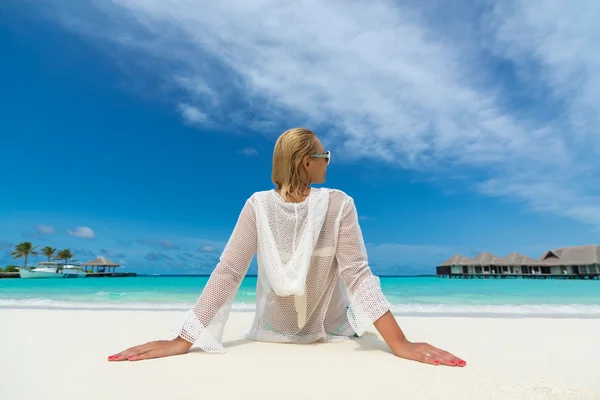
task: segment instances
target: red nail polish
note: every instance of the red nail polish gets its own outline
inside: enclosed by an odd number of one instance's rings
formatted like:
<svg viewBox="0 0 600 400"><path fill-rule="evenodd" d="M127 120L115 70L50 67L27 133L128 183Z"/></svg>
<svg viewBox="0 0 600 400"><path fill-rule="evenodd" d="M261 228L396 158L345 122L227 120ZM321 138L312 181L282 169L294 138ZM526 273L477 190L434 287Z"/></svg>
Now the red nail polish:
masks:
<svg viewBox="0 0 600 400"><path fill-rule="evenodd" d="M438 364L441 362L438 360L434 360L435 363Z"/></svg>
<svg viewBox="0 0 600 400"><path fill-rule="evenodd" d="M456 361L452 360L449 362L453 365L456 365Z"/></svg>

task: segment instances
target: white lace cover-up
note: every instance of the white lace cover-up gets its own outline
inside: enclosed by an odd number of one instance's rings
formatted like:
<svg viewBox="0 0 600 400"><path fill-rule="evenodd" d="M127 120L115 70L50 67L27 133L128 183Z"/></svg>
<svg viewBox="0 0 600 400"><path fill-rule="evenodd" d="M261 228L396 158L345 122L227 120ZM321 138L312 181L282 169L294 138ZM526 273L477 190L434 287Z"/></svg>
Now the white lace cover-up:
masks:
<svg viewBox="0 0 600 400"><path fill-rule="evenodd" d="M225 325L237 292L255 254L257 255L258 272L256 292L256 314L250 330L245 337L252 340L275 342L302 343L343 340L354 334L362 335L366 328L388 311L390 304L383 295L379 280L368 267L367 255L353 199L342 191L324 188L312 188L309 196L301 203L286 203L275 190L256 192L245 203L233 232L217 265L195 305L184 317L183 321L176 329L177 334L207 352L225 352L221 342Z"/></svg>

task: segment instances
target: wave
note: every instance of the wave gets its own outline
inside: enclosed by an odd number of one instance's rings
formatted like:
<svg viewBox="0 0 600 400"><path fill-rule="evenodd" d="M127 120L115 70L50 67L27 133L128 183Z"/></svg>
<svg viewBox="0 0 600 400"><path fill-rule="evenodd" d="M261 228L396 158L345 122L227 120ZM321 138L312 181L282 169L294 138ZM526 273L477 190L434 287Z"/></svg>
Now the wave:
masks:
<svg viewBox="0 0 600 400"><path fill-rule="evenodd" d="M552 304L504 305L470 305L448 304L427 304L412 303L408 304L391 304L391 312L397 316L444 317L479 317L532 318L587 318L600 319L600 305L578 304L566 304L562 305ZM71 310L121 310L154 311L188 311L195 303L175 302L138 302L66 301L37 298L29 299L0 299L0 308L7 309L48 309ZM232 307L232 311L247 312L255 311L255 303L235 302Z"/></svg>
<svg viewBox="0 0 600 400"><path fill-rule="evenodd" d="M600 318L600 305L580 304L532 304L516 305L512 304L492 305L442 304L425 304L412 303L408 304L391 304L391 310L394 315L415 316L446 316L469 317L519 317L560 318Z"/></svg>
<svg viewBox="0 0 600 400"><path fill-rule="evenodd" d="M94 295L101 297L106 296L118 296L123 297L121 296L125 296L128 294L125 292L113 292L99 291L94 293Z"/></svg>

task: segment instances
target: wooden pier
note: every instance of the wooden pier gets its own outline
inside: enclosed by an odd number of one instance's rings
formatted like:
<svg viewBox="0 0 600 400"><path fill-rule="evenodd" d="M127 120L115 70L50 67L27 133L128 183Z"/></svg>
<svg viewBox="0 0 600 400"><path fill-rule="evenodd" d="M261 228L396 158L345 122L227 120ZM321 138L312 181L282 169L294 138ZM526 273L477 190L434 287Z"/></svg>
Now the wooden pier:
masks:
<svg viewBox="0 0 600 400"><path fill-rule="evenodd" d="M443 275L438 273L438 277L452 279L548 279L571 280L600 280L600 274L584 274L576 275L572 274L566 275L544 274L449 274Z"/></svg>
<svg viewBox="0 0 600 400"><path fill-rule="evenodd" d="M134 272L96 272L92 273L88 273L85 278L93 278L112 277L135 277L137 274Z"/></svg>
<svg viewBox="0 0 600 400"><path fill-rule="evenodd" d="M138 274L134 272L96 272L94 273L87 273L86 278L94 278L115 277L134 277ZM0 279L5 278L20 278L19 272L0 272ZM33 278L36 279L45 279L43 278Z"/></svg>

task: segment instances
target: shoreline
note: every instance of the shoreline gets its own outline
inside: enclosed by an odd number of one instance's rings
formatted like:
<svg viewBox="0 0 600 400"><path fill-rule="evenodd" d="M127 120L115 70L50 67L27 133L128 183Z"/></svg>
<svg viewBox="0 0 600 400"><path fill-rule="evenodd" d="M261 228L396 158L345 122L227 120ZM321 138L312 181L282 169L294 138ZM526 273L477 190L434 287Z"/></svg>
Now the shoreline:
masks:
<svg viewBox="0 0 600 400"><path fill-rule="evenodd" d="M569 319L600 320L600 314L570 313L555 314L547 313L531 313L525 314L495 313L491 312L487 313L476 312L470 313L462 313L442 312L438 313L418 312L404 312L391 310L394 317L421 318L449 318L482 319L553 319L562 320ZM166 308L150 307L129 308L116 306L114 307L105 307L101 306L97 307L41 306L36 306L0 305L0 310L17 310L64 311L119 312L144 312L179 313L188 311L191 307ZM231 313L253 313L257 310L253 308L241 309L232 309Z"/></svg>
<svg viewBox="0 0 600 400"><path fill-rule="evenodd" d="M163 400L167 398L188 399L333 399L449 399L600 399L600 380L595 373L600 352L597 342L600 320L535 318L511 319L489 318L406 317L396 318L410 341L427 341L468 361L465 368L435 367L394 357L373 327L363 337L339 343L318 343L307 345L279 344L248 341L241 336L249 329L254 313L233 311L225 327L223 343L227 351L224 355L207 354L194 348L186 355L135 362L109 363L106 356L149 341L174 338L173 330L184 316L180 311L154 312L142 311L30 310L0 309L3 327L0 331L0 358L11 362L2 363L3 384L0 388L0 399L94 399L121 398Z"/></svg>
<svg viewBox="0 0 600 400"><path fill-rule="evenodd" d="M511 319L534 318L567 319L571 318L580 319L600 319L600 304L580 304L576 303L566 304L456 304L449 303L443 304L426 304L418 303L396 304L392 303L390 309L393 315L400 317L433 318L488 318ZM158 300L154 301L120 301L76 300L59 300L44 298L26 298L20 299L0 298L0 310L60 310L83 311L105 311L186 312L194 306L195 302L187 302ZM235 302L232 306L232 312L254 313L256 309L255 302Z"/></svg>

